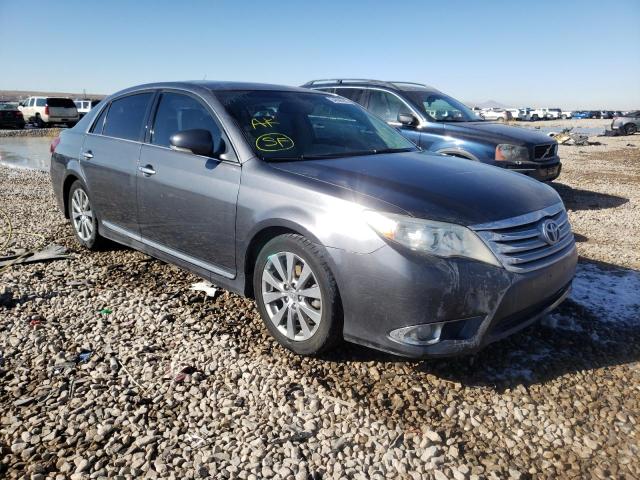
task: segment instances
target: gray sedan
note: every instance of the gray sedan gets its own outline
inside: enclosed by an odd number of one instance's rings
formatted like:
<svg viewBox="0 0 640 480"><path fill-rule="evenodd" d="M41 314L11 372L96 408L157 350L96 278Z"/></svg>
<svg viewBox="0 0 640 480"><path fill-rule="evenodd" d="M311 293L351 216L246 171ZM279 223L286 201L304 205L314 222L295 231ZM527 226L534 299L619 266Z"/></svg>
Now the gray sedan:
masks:
<svg viewBox="0 0 640 480"><path fill-rule="evenodd" d="M107 98L52 144L51 180L61 210L70 220L79 243L92 250L107 238L180 266L228 290L255 298L265 326L282 345L300 354L317 354L344 339L394 353L414 357L451 355L474 351L527 326L567 297L578 257L564 205L552 188L517 173L463 159L424 153L388 125L345 97L297 88L242 83L182 82L152 84L129 88Z"/></svg>

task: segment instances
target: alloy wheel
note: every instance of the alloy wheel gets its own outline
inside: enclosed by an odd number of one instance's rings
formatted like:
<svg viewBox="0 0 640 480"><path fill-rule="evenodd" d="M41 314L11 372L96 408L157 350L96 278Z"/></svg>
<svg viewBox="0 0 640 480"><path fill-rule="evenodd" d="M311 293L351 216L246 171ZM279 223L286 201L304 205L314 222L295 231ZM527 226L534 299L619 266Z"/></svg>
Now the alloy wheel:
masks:
<svg viewBox="0 0 640 480"><path fill-rule="evenodd" d="M81 188L77 188L72 195L72 202L71 211L74 228L80 239L86 242L92 238L94 230L93 215L88 197L85 191Z"/></svg>
<svg viewBox="0 0 640 480"><path fill-rule="evenodd" d="M308 262L292 252L279 252L269 256L265 264L262 274L262 297L269 319L280 332L289 339L295 341L305 341L312 337L319 327L322 317L322 295L317 279Z"/></svg>

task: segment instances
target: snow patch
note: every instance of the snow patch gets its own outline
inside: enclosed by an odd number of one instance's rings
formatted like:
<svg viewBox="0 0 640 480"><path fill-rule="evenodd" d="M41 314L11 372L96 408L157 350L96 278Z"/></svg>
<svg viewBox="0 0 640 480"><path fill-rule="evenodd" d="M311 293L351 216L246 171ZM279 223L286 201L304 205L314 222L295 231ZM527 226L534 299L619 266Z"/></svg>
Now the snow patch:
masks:
<svg viewBox="0 0 640 480"><path fill-rule="evenodd" d="M579 263L574 281L570 298L588 309L605 322L617 322L629 325L640 325L640 272L634 270L619 268L604 268L592 263Z"/></svg>

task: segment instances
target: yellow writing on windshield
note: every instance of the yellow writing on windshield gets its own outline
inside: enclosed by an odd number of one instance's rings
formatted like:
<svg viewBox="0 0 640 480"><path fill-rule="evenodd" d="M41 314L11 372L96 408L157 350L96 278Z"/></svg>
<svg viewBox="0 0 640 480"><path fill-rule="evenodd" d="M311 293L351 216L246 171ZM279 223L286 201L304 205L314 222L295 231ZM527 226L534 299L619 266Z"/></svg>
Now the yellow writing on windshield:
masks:
<svg viewBox="0 0 640 480"><path fill-rule="evenodd" d="M261 135L257 138L255 144L257 149L261 151L268 152L287 150L294 147L294 143L292 139L285 135L280 133L269 133Z"/></svg>
<svg viewBox="0 0 640 480"><path fill-rule="evenodd" d="M251 123L252 129L256 129L259 125L259 127L268 128L273 128L273 125L280 123L274 120L274 118L267 117L260 119L256 118L252 118Z"/></svg>

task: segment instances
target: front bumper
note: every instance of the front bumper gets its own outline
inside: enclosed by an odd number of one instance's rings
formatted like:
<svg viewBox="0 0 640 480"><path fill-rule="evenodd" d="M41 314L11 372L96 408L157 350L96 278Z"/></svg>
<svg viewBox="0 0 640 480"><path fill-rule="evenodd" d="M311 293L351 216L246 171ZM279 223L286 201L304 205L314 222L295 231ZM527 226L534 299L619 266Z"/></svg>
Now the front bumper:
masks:
<svg viewBox="0 0 640 480"><path fill-rule="evenodd" d="M79 116L71 117L57 117L49 116L45 121L48 123L61 123L74 122L78 122L79 120Z"/></svg>
<svg viewBox="0 0 640 480"><path fill-rule="evenodd" d="M494 165L513 171L524 174L540 181L551 181L556 179L560 174L562 169L562 165L558 156L555 156L544 162L538 162L530 161L517 163L513 162L495 162Z"/></svg>
<svg viewBox="0 0 640 480"><path fill-rule="evenodd" d="M399 355L416 358L450 356L472 353L529 325L555 307L568 295L577 262L575 247L570 253L548 267L522 274L509 272L504 269L466 259L443 259L421 255L385 246L365 257L336 249L328 249L334 265L343 305L344 317L344 336L346 340ZM431 345L419 346L401 343L389 337L389 332L403 327L445 321L440 342Z"/></svg>

